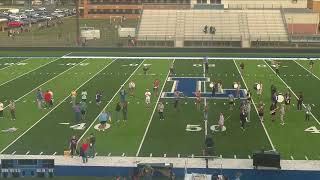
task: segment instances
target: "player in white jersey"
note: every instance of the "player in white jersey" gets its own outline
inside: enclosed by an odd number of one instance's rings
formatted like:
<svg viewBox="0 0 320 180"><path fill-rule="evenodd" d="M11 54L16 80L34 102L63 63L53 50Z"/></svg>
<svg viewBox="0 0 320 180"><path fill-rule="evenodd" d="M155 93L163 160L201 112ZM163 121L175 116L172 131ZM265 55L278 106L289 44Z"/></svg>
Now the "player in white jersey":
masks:
<svg viewBox="0 0 320 180"><path fill-rule="evenodd" d="M148 108L150 106L151 98L151 93L148 88L147 90L146 88L145 97L145 102L147 105Z"/></svg>

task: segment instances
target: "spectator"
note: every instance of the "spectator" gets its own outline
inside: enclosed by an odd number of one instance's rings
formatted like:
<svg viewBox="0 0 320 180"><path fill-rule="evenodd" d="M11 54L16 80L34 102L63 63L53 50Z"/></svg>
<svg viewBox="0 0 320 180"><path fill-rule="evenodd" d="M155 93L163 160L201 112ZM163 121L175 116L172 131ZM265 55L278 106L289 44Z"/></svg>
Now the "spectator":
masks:
<svg viewBox="0 0 320 180"><path fill-rule="evenodd" d="M208 31L208 26L206 25L205 24L203 31L206 35Z"/></svg>
<svg viewBox="0 0 320 180"><path fill-rule="evenodd" d="M70 154L72 158L74 156L76 152L76 148L78 140L77 140L76 136L72 136L72 137L69 143Z"/></svg>
<svg viewBox="0 0 320 180"><path fill-rule="evenodd" d="M15 110L16 112L15 106L15 102L12 100L10 100L9 108L10 110L11 118L12 120L16 120L16 115Z"/></svg>

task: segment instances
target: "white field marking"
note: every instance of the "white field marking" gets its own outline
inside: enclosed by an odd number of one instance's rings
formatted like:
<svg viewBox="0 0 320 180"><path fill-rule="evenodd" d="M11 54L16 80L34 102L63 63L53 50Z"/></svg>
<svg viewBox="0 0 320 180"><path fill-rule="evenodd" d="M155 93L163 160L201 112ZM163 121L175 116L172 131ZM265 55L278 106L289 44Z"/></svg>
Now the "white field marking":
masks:
<svg viewBox="0 0 320 180"><path fill-rule="evenodd" d="M204 138L205 140L208 134L208 127L207 120L205 120L205 136ZM206 78L205 69L205 64L203 64L203 77ZM204 83L204 93L206 93L206 81L202 82ZM204 106L208 105L207 104L207 100L208 99L204 98ZM201 92L201 89L200 90Z"/></svg>
<svg viewBox="0 0 320 180"><path fill-rule="evenodd" d="M151 152L149 157L152 157L153 155Z"/></svg>
<svg viewBox="0 0 320 180"><path fill-rule="evenodd" d="M71 53L68 53L62 56L62 58L68 58L69 55L73 53L74 52L69 52Z"/></svg>
<svg viewBox="0 0 320 180"><path fill-rule="evenodd" d="M124 154L123 152L121 156L124 157L125 156L125 152Z"/></svg>
<svg viewBox="0 0 320 180"><path fill-rule="evenodd" d="M32 58L28 58L26 59L18 62L16 63L21 63L31 59L34 59ZM14 65L10 65L5 67L4 67L0 69L1 70L7 69L8 68ZM2 59L1 57L0 59Z"/></svg>
<svg viewBox="0 0 320 180"><path fill-rule="evenodd" d="M222 155L218 156L221 158L222 158Z"/></svg>
<svg viewBox="0 0 320 180"><path fill-rule="evenodd" d="M138 156L140 152L146 136L151 123L155 112L157 108L157 103L158 105L161 96L158 96L156 103L154 107L153 111L149 120L149 122L146 129L140 144L138 150L136 154L136 156ZM166 78L162 86L161 90L159 94L162 94L164 88L170 73L170 69L167 74ZM175 59L174 59L172 63L176 62L175 61Z"/></svg>
<svg viewBox="0 0 320 180"><path fill-rule="evenodd" d="M290 156L291 160L294 160L293 156Z"/></svg>
<svg viewBox="0 0 320 180"><path fill-rule="evenodd" d="M304 157L306 158L304 159L309 160L307 156Z"/></svg>
<svg viewBox="0 0 320 180"><path fill-rule="evenodd" d="M109 158L111 155L111 153L109 153L108 156Z"/></svg>
<svg viewBox="0 0 320 180"><path fill-rule="evenodd" d="M178 154L178 158L182 157L180 156L182 155Z"/></svg>
<svg viewBox="0 0 320 180"><path fill-rule="evenodd" d="M194 158L194 154L193 153L191 157Z"/></svg>
<svg viewBox="0 0 320 180"><path fill-rule="evenodd" d="M36 122L29 128L25 131L13 141L7 146L2 150L1 150L0 154L1 154L13 144L17 141L23 136L36 125L52 112L54 110L58 107L71 96L69 95L66 97L61 101L54 107L41 118ZM101 72L105 69L116 60L114 59L113 61L109 63L104 67L96 73L90 78L82 84L76 89L76 91L78 90L92 79L94 78Z"/></svg>
<svg viewBox="0 0 320 180"><path fill-rule="evenodd" d="M113 100L119 93L122 88L131 78L137 71L141 66L144 63L145 59L140 63L140 65L139 66L135 66L136 68L133 72L121 86L111 99L102 110L96 117L90 125L85 131L79 139L77 143L77 146L80 141L91 128L97 120L102 112L103 112L103 110L107 108L110 104L111 102L112 104Z"/></svg>
<svg viewBox="0 0 320 180"><path fill-rule="evenodd" d="M22 96L16 100L14 101L16 102L20 100L28 95L41 87L47 83L48 83L53 80L57 78L58 77L59 77L75 67L81 63L87 60L88 59L86 59L82 61L76 65L69 68L62 72L56 76L55 76L52 78L41 84L30 91ZM8 105L4 107L4 109L8 107L10 105ZM23 102L25 102L24 100Z"/></svg>
<svg viewBox="0 0 320 180"><path fill-rule="evenodd" d="M266 134L270 144L272 148L272 150L276 151L274 150L276 150L274 145L273 144L271 139L265 126L263 122L262 124L261 120L260 122ZM241 74L239 69L235 61L236 60L233 60L234 64L236 67L239 73L244 84L246 88L247 90L248 88L248 87L242 75ZM252 97L251 100L253 103L251 104L253 104L257 114L258 114L258 111L255 103Z"/></svg>
<svg viewBox="0 0 320 180"><path fill-rule="evenodd" d="M15 151L11 153L13 154L11 155L13 155L17 152Z"/></svg>
<svg viewBox="0 0 320 180"><path fill-rule="evenodd" d="M237 159L237 157L238 156L234 155L234 159Z"/></svg>
<svg viewBox="0 0 320 180"><path fill-rule="evenodd" d="M312 104L313 108L315 105L316 104Z"/></svg>
<svg viewBox="0 0 320 180"><path fill-rule="evenodd" d="M43 153L44 152L40 152L39 155L42 155Z"/></svg>
<svg viewBox="0 0 320 180"><path fill-rule="evenodd" d="M57 153L58 152L54 152L53 155L56 155Z"/></svg>
<svg viewBox="0 0 320 180"><path fill-rule="evenodd" d="M267 65L276 75L283 83L286 87L287 85L287 87L296 98L298 99L298 97L291 88L292 87L289 87L287 83L279 76L278 76L274 70L270 67L268 63L264 61ZM318 124L320 125L320 123L316 117L314 116L312 112L311 111L311 115ZM304 103L302 104L304 108L306 107Z"/></svg>
<svg viewBox="0 0 320 180"><path fill-rule="evenodd" d="M31 70L16 77L5 82L1 84L0 85L1 86L6 84L12 81L21 77L34 71L41 68L42 67L43 67L60 59L61 58L56 58L58 59L55 59L51 61L36 68Z"/></svg>
<svg viewBox="0 0 320 180"><path fill-rule="evenodd" d="M165 153L163 157L167 157L167 153L166 155Z"/></svg>
<svg viewBox="0 0 320 180"><path fill-rule="evenodd" d="M248 154L248 158L251 159L251 156L249 155Z"/></svg>
<svg viewBox="0 0 320 180"><path fill-rule="evenodd" d="M320 78L313 73L309 70L303 66L298 62L295 60L293 61L296 62L298 65L311 74L316 78L319 80L320 80Z"/></svg>
<svg viewBox="0 0 320 180"><path fill-rule="evenodd" d="M96 152L95 155L96 156L99 154Z"/></svg>
<svg viewBox="0 0 320 180"><path fill-rule="evenodd" d="M171 91L171 93L173 93L175 89L175 88L177 85L177 81L174 81L173 84Z"/></svg>
<svg viewBox="0 0 320 180"><path fill-rule="evenodd" d="M27 151L25 155L28 155L30 152L31 151Z"/></svg>

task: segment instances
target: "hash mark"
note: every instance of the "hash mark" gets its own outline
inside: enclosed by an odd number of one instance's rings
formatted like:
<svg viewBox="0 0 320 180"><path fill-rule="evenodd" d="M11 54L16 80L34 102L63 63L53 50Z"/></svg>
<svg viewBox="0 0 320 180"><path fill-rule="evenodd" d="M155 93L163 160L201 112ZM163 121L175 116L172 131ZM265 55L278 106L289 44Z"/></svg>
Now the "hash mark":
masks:
<svg viewBox="0 0 320 180"><path fill-rule="evenodd" d="M111 154L111 153L109 153L108 155L110 158Z"/></svg>
<svg viewBox="0 0 320 180"><path fill-rule="evenodd" d="M42 152L41 151L39 155L42 155L44 153Z"/></svg>
<svg viewBox="0 0 320 180"><path fill-rule="evenodd" d="M31 151L27 151L25 155L28 155L30 152Z"/></svg>
<svg viewBox="0 0 320 180"><path fill-rule="evenodd" d="M153 156L151 152L149 157L152 157Z"/></svg>
<svg viewBox="0 0 320 180"><path fill-rule="evenodd" d="M15 151L11 154L13 155L17 152Z"/></svg>

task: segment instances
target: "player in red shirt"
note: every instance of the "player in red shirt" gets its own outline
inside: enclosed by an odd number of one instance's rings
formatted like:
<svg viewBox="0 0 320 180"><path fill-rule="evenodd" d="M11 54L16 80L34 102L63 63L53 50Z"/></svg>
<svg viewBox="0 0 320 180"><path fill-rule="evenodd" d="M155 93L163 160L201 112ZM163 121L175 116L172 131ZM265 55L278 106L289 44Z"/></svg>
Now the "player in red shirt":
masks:
<svg viewBox="0 0 320 180"><path fill-rule="evenodd" d="M49 91L48 89L44 94L44 99L47 107L50 108L50 107L52 100L52 95Z"/></svg>
<svg viewBox="0 0 320 180"><path fill-rule="evenodd" d="M158 91L160 83L160 82L157 78L154 82L154 88L153 89L155 96L158 96Z"/></svg>

